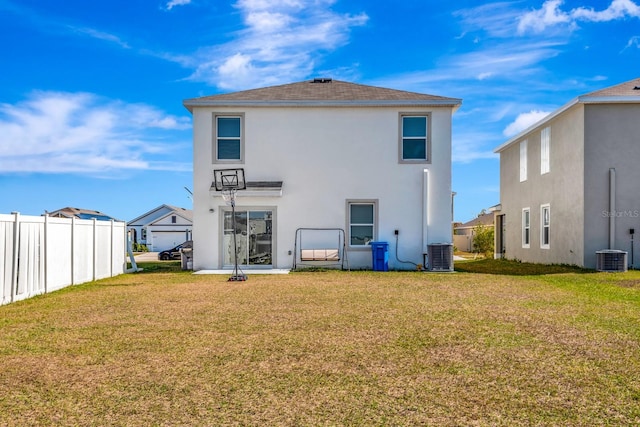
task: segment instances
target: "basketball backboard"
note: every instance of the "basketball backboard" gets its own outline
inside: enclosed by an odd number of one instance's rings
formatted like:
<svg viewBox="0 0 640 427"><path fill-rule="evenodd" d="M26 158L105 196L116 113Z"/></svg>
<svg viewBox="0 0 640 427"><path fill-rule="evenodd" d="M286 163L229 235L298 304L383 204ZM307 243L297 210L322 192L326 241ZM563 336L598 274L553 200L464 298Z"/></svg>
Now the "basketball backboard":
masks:
<svg viewBox="0 0 640 427"><path fill-rule="evenodd" d="M242 190L246 189L246 183L243 168L233 168L229 169L218 169L214 170L214 186L216 191L233 190Z"/></svg>

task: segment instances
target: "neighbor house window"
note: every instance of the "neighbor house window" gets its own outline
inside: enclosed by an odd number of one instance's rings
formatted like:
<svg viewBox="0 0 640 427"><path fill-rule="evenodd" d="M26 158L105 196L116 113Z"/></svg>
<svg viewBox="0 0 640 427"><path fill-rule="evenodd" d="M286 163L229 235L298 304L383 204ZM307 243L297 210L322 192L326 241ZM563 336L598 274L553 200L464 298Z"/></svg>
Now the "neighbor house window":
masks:
<svg viewBox="0 0 640 427"><path fill-rule="evenodd" d="M429 142L430 126L430 115L426 114L400 114L400 162L426 162L430 160L430 146Z"/></svg>
<svg viewBox="0 0 640 427"><path fill-rule="evenodd" d="M550 205L546 204L541 206L541 248L546 249L550 248Z"/></svg>
<svg viewBox="0 0 640 427"><path fill-rule="evenodd" d="M528 141L524 140L520 142L519 150L520 148L520 182L527 181L527 149Z"/></svg>
<svg viewBox="0 0 640 427"><path fill-rule="evenodd" d="M242 162L244 155L243 117L244 115L216 115L214 120L215 124L215 128L214 133L215 137L214 150L214 161L219 162Z"/></svg>
<svg viewBox="0 0 640 427"><path fill-rule="evenodd" d="M174 224L177 222L177 218L174 214L171 218L171 223Z"/></svg>
<svg viewBox="0 0 640 427"><path fill-rule="evenodd" d="M146 241L147 237L147 232L146 228L142 228L141 231L141 240Z"/></svg>
<svg viewBox="0 0 640 427"><path fill-rule="evenodd" d="M349 245L353 247L364 247L374 240L376 235L377 209L377 201L348 201L347 204L348 225L349 235L348 237Z"/></svg>
<svg viewBox="0 0 640 427"><path fill-rule="evenodd" d="M530 248L530 208L526 208L522 210L522 248Z"/></svg>
<svg viewBox="0 0 640 427"><path fill-rule="evenodd" d="M541 132L541 174L550 173L550 128L546 126Z"/></svg>

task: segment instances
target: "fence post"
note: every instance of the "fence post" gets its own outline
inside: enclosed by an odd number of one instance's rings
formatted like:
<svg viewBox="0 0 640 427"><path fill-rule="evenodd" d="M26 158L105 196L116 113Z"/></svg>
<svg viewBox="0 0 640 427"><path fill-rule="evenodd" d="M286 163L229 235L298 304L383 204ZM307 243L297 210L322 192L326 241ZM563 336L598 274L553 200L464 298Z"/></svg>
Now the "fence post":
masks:
<svg viewBox="0 0 640 427"><path fill-rule="evenodd" d="M93 261L92 266L93 270L92 277L92 281L96 281L97 261L97 253L98 249L97 236L97 220L96 218L92 218L93 234Z"/></svg>
<svg viewBox="0 0 640 427"><path fill-rule="evenodd" d="M47 213L45 213L44 218L44 234L43 239L44 251L43 249L44 258L43 262L44 268L44 279L43 277L44 285L44 294L48 293L48 232L48 228L49 217Z"/></svg>
<svg viewBox="0 0 640 427"><path fill-rule="evenodd" d="M71 221L71 279L70 284L73 285L75 284L75 278L74 280L75 272L75 264L74 260L75 256L75 250L74 252L75 243L74 234L76 226L76 220L75 216L72 216Z"/></svg>
<svg viewBox="0 0 640 427"><path fill-rule="evenodd" d="M111 221L111 232L109 242L109 277L113 277L113 240L115 237L114 222L112 218Z"/></svg>
<svg viewBox="0 0 640 427"><path fill-rule="evenodd" d="M19 243L20 235L19 231L20 227L20 216L19 212L11 212L14 216L13 244L12 273L11 298L11 302L14 302L17 294L18 283L19 277Z"/></svg>

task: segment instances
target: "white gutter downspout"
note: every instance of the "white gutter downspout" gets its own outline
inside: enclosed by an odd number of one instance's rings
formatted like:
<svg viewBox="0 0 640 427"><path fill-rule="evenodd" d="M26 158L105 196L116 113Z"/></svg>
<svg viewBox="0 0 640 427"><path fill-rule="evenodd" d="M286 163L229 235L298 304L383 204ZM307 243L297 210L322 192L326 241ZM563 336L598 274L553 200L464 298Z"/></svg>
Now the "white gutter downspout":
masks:
<svg viewBox="0 0 640 427"><path fill-rule="evenodd" d="M423 253L427 253L428 249L428 224L429 218L428 214L429 202L429 170L424 168L423 175L423 205L422 203L423 211L422 213L423 233L422 239L423 243Z"/></svg>
<svg viewBox="0 0 640 427"><path fill-rule="evenodd" d="M609 171L609 249L614 249L615 245L615 228L616 210L615 199L616 181L615 168L610 168Z"/></svg>

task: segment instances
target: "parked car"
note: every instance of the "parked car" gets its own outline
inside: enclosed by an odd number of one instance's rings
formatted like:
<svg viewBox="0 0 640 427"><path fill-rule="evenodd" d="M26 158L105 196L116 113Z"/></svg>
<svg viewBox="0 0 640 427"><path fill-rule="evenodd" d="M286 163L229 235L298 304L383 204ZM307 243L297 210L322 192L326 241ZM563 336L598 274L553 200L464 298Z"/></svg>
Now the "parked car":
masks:
<svg viewBox="0 0 640 427"><path fill-rule="evenodd" d="M181 258L181 250L184 248L192 248L192 241L186 241L179 245L178 245L171 249L159 252L158 257L159 260L172 260Z"/></svg>

